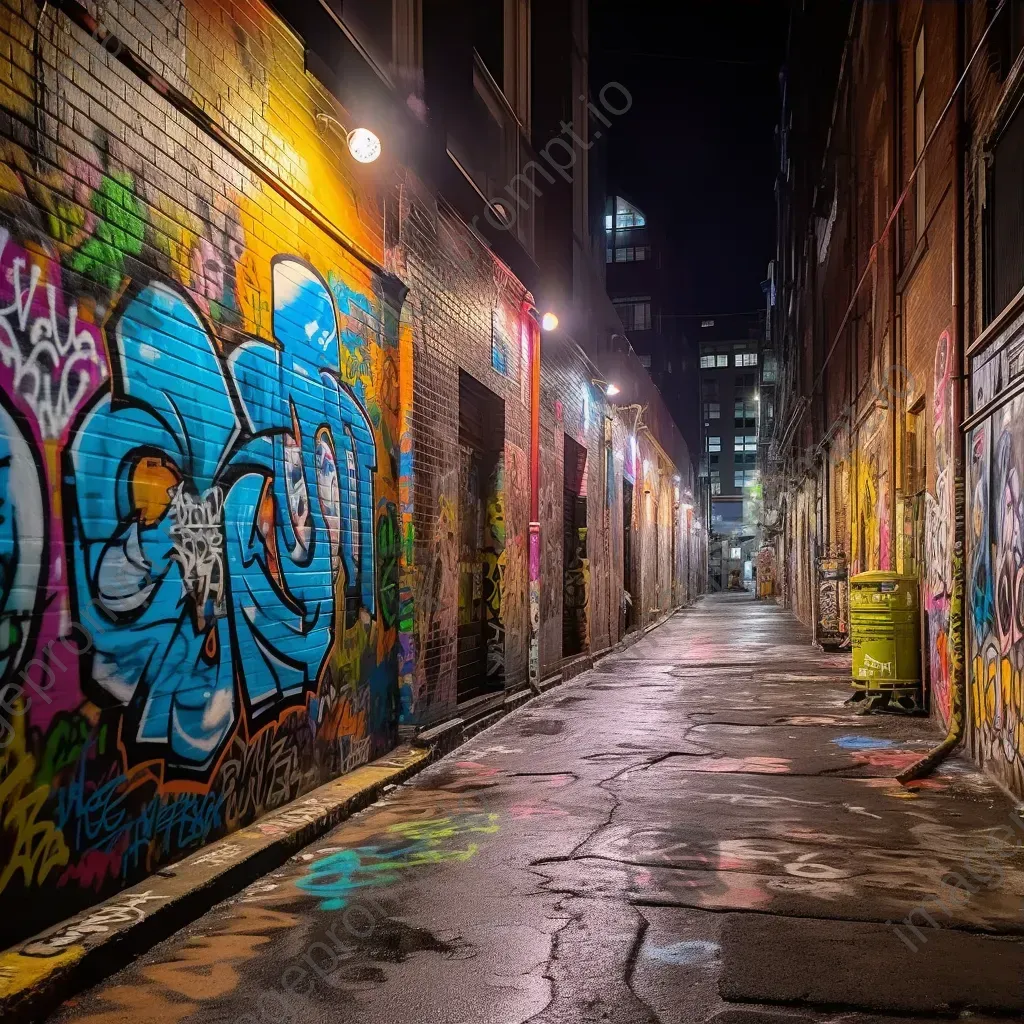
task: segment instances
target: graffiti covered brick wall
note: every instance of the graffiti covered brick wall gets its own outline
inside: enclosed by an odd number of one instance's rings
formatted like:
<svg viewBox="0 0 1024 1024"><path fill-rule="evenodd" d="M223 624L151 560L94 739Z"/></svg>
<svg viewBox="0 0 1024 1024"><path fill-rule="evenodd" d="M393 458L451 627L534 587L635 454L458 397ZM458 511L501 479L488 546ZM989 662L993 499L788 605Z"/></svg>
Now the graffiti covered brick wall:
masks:
<svg viewBox="0 0 1024 1024"><path fill-rule="evenodd" d="M8 8L6 41L38 72L0 96L8 111L37 125L35 137L0 141L0 643L0 819L4 822L0 893L5 944L118 889L389 749L397 741L400 578L399 299L387 281L307 221L138 81L131 106L141 121L129 130L115 87L129 75L110 61L84 101L67 69L96 59L97 46L76 31L59 31L32 56L29 27ZM253 109L264 110L274 72L272 19L247 36L231 39L200 5L180 11L180 35L153 45L176 80L217 95L233 73L244 78ZM305 137L288 145L306 164L291 177L297 187L328 154L309 116ZM346 208L345 230L369 247L374 241L352 210L366 210L334 176L333 212ZM222 43L222 79L212 83L190 47L200 37ZM46 90L62 97L58 116L34 112Z"/></svg>

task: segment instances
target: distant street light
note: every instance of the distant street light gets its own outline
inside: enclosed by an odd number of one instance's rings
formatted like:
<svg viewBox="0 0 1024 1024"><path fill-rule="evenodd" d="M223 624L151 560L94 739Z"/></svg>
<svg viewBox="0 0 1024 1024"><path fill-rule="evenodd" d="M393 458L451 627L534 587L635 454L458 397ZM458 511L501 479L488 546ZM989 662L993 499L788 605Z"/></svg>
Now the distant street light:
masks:
<svg viewBox="0 0 1024 1024"><path fill-rule="evenodd" d="M559 321L558 317L552 312L547 312L543 314L541 323L542 329L549 332L554 330L558 327Z"/></svg>
<svg viewBox="0 0 1024 1024"><path fill-rule="evenodd" d="M605 389L605 395L608 397L614 397L620 393L620 388L613 383L608 383Z"/></svg>

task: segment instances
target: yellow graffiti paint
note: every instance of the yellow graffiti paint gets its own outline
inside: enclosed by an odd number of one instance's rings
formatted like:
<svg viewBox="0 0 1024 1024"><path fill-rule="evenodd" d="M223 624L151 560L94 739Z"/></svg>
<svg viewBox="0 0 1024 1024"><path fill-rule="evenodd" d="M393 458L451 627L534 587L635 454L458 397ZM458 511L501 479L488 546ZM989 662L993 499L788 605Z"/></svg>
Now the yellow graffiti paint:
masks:
<svg viewBox="0 0 1024 1024"><path fill-rule="evenodd" d="M62 970L82 957L86 950L81 946L77 945L68 947L52 957L25 956L14 950L0 952L0 999L9 999L21 993L35 989L46 978L52 973Z"/></svg>

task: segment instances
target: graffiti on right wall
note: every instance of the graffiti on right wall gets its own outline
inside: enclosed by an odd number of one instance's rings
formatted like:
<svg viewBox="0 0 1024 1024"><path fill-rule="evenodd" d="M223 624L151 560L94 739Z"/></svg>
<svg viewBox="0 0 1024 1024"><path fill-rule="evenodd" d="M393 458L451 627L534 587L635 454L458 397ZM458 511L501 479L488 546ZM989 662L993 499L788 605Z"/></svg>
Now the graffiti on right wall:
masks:
<svg viewBox="0 0 1024 1024"><path fill-rule="evenodd" d="M1024 678L1024 531L1020 481L1024 466L1024 399L1017 397L973 429L968 439L967 493L968 503L968 575L971 726L970 731L972 753L982 764L1015 792L1024 792L1024 722L1022 718Z"/></svg>
<svg viewBox="0 0 1024 1024"><path fill-rule="evenodd" d="M949 723L951 694L950 681L949 626L952 591L952 550L955 517L952 454L956 439L953 404L954 396L954 360L950 334L947 330L941 336L936 348L934 370L933 418L935 454L935 494L926 493L925 561L926 577L925 607L927 612L929 673L932 707L943 726Z"/></svg>

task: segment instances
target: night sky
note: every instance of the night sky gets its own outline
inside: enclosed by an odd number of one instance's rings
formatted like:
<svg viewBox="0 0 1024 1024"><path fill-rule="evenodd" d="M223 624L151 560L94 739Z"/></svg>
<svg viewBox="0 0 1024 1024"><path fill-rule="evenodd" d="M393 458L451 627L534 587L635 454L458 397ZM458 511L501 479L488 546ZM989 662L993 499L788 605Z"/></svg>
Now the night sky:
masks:
<svg viewBox="0 0 1024 1024"><path fill-rule="evenodd" d="M765 305L760 286L774 252L774 128L780 109L778 74L784 55L789 4L779 0L684 0L673 5L661 0L591 0L592 84L596 94L603 82L617 80L629 89L634 99L631 111L616 120L609 132L609 186L632 198L651 221L661 219L670 242L664 258L679 282L677 313L716 313L760 309Z"/></svg>

